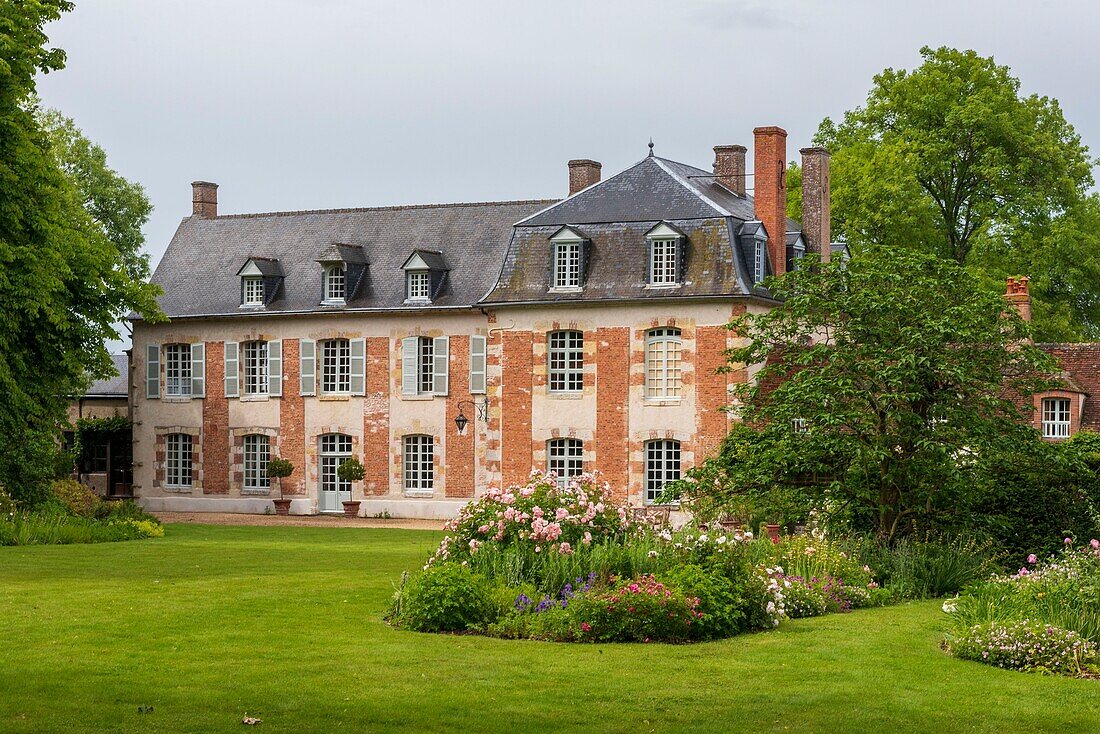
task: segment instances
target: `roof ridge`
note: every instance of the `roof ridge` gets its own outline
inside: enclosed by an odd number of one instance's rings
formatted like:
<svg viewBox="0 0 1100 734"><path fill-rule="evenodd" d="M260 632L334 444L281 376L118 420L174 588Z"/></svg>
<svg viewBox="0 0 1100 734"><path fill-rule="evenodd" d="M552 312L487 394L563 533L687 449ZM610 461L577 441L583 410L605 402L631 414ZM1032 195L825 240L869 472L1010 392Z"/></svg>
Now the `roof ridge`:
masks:
<svg viewBox="0 0 1100 734"><path fill-rule="evenodd" d="M540 199L514 200L479 202L465 202L397 205L370 207L355 207L305 210L291 210L267 212L228 214L218 215L215 219L241 219L318 214L332 214L389 211L405 211L427 209L460 208L492 206L509 206L533 204L552 204L561 200L549 199Z"/></svg>

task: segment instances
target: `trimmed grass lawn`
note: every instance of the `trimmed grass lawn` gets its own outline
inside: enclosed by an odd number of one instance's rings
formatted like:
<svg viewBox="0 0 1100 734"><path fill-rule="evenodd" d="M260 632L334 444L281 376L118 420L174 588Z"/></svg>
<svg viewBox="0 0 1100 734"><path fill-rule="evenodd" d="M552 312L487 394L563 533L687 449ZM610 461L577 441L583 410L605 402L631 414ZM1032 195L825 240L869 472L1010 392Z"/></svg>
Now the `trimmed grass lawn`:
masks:
<svg viewBox="0 0 1100 734"><path fill-rule="evenodd" d="M422 531L176 525L160 540L81 546L0 548L0 732L151 731L239 731L245 713L264 719L259 731L590 731L1009 732L1100 730L1100 683L1007 672L949 658L938 649L942 616L937 602L929 602L786 623L779 631L700 645L571 645L418 634L391 629L380 620L400 571L420 565L440 536Z"/></svg>

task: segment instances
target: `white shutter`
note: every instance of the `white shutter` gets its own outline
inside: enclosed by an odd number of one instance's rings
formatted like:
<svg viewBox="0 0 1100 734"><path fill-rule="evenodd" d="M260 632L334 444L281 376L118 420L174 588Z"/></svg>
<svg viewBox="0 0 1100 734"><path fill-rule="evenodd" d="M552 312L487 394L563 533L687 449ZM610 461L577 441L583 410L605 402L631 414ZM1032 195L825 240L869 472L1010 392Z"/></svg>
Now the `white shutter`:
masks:
<svg viewBox="0 0 1100 734"><path fill-rule="evenodd" d="M300 395L307 396L316 395L316 341L302 339L300 343Z"/></svg>
<svg viewBox="0 0 1100 734"><path fill-rule="evenodd" d="M449 336L434 338L433 351L433 393L437 395L447 395L449 382L448 376L449 364Z"/></svg>
<svg viewBox="0 0 1100 734"><path fill-rule="evenodd" d="M415 395L418 391L418 357L419 337L411 336L402 339L402 349L401 353L402 363L402 394L409 395Z"/></svg>
<svg viewBox="0 0 1100 734"><path fill-rule="evenodd" d="M190 393L192 397L205 397L205 344L202 342L191 345L191 380Z"/></svg>
<svg viewBox="0 0 1100 734"><path fill-rule="evenodd" d="M350 394L354 396L361 396L365 395L365 375L366 343L365 339L353 339L349 341L350 355Z"/></svg>
<svg viewBox="0 0 1100 734"><path fill-rule="evenodd" d="M471 394L484 394L486 390L486 347L487 341L485 336L473 335L470 339L470 375L469 380Z"/></svg>
<svg viewBox="0 0 1100 734"><path fill-rule="evenodd" d="M267 346L268 354L268 394L271 396L282 396L282 348L281 340L273 340L268 342Z"/></svg>
<svg viewBox="0 0 1100 734"><path fill-rule="evenodd" d="M226 342L224 346L224 391L227 398L239 396L239 386L240 382L239 373L239 344L236 342Z"/></svg>
<svg viewBox="0 0 1100 734"><path fill-rule="evenodd" d="M156 399L160 397L160 345L156 344L147 344L146 367L146 398L151 399Z"/></svg>

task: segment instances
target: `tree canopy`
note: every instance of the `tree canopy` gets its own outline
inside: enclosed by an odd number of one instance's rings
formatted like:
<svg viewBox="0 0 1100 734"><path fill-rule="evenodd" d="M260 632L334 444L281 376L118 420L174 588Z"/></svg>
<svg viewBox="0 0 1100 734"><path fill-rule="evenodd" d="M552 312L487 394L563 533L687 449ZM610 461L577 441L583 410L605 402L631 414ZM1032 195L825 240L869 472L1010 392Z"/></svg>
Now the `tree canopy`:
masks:
<svg viewBox="0 0 1100 734"><path fill-rule="evenodd" d="M834 263L798 270L767 282L781 303L769 312L745 315L731 325L743 342L729 353L731 366L762 365L753 381L740 386L734 406L742 422L727 439L721 454L706 463L681 490L735 507L739 501L763 500L767 506L812 508L865 522L885 539L926 527L936 518L961 506L963 497L977 490L978 457L1039 441L1017 399L1047 385L1054 364L1047 355L1027 342L1029 327L1003 299L954 262L928 253L870 246L846 264Z"/></svg>
<svg viewBox="0 0 1100 734"><path fill-rule="evenodd" d="M865 104L846 113L839 124L826 117L813 141L832 151L831 171L833 234L856 252L870 245L907 246L967 266L991 285L1011 274L1030 274L1035 302L1035 327L1040 340L1100 339L1100 303L1095 286L1100 279L1100 199L1091 193L1094 161L1055 99L1034 94L1024 95L1010 69L972 51L922 48L923 63L913 71L888 69L875 76ZM791 208L797 217L800 191L791 185Z"/></svg>
<svg viewBox="0 0 1100 734"><path fill-rule="evenodd" d="M148 264L141 254L141 229L151 209L140 188L127 183L107 167L105 154L82 137L71 122L40 110L35 95L35 75L63 69L65 58L61 50L48 48L43 27L73 7L67 0L28 0L0 5L0 482L15 495L32 502L55 470L55 441L69 396L83 392L89 379L108 376L114 370L104 342L119 337L113 325L132 310L154 320L161 316L155 300L156 288L147 283Z"/></svg>

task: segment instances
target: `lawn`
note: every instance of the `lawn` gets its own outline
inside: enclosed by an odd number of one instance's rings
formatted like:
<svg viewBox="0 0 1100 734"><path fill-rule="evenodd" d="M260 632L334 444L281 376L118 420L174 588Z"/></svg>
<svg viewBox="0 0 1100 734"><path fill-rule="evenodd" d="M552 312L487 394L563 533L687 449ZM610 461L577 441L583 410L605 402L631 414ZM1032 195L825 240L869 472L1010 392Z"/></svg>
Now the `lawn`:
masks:
<svg viewBox="0 0 1100 734"><path fill-rule="evenodd" d="M263 719L260 732L444 731L943 731L1096 731L1100 726L1100 683L1007 672L949 658L938 649L942 611L930 602L785 623L779 631L700 645L569 645L416 634L391 629L380 620L398 574L423 562L439 535L420 531L175 525L163 539L87 546L0 548L0 732L150 731L239 731L245 713Z"/></svg>

